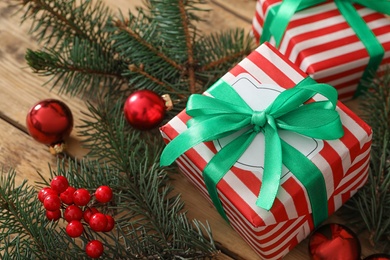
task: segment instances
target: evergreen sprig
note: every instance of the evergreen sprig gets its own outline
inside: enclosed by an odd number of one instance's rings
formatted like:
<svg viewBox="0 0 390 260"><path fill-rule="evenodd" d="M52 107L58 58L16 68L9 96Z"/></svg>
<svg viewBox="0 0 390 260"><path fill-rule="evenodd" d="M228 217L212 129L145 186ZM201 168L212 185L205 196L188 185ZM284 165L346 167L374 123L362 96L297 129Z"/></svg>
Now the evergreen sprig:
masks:
<svg viewBox="0 0 390 260"><path fill-rule="evenodd" d="M57 223L47 221L44 210L39 200L37 200L37 193L36 189L24 180L18 187L15 183L16 172L12 170L8 172L2 172L0 178L0 259L53 259L57 257L66 256L70 251L72 256L86 256L82 250L75 250L75 242L65 235L63 230L59 229Z"/></svg>
<svg viewBox="0 0 390 260"><path fill-rule="evenodd" d="M89 159L80 160L72 159L59 162L56 171L50 171L51 176L62 175L67 177L71 185L92 190L101 185L109 185L114 189L115 201L104 209L116 214L116 232L100 235L86 232L88 236L100 236L105 242L104 258L111 259L202 259L214 257L218 253L209 225L188 219L181 196L174 193L170 181L174 177L169 168L159 169L159 157L163 144L156 129L142 133L128 125L123 116L123 103L129 93L139 89L150 89L162 94L168 93L177 103L166 119L183 109L187 97L193 93L201 93L253 50L252 39L242 30L233 30L205 36L197 30L196 23L201 22L200 13L206 10L201 6L207 2L200 0L148 0L133 13L113 15L101 1L81 0L14 0L24 7L22 20L33 20L31 32L44 47L40 50L27 50L26 59L33 72L50 77L49 84L60 91L72 95L83 94L88 103L87 118L79 128L85 146L90 150ZM72 255L78 259L85 257L81 246L70 239L59 229L59 235L50 242L65 240L70 249L61 255L65 258ZM47 186L49 180L45 179L37 185ZM43 252L38 258L50 258ZM81 238L81 245L87 241Z"/></svg>
<svg viewBox="0 0 390 260"><path fill-rule="evenodd" d="M104 29L112 12L100 1L84 0L86 1L68 0L53 1L49 0L21 0L20 4L24 7L24 14L21 21L32 20L32 25L30 31L45 48L39 51L27 50L26 57L28 63L35 73L52 77L52 87L59 86L61 92L73 94L96 94L102 84L111 86L115 89L126 83L126 79L120 75L124 65L122 61L117 59L111 45L108 31Z"/></svg>
<svg viewBox="0 0 390 260"><path fill-rule="evenodd" d="M29 50L25 56L33 71L44 76L52 76L51 85L59 88L60 92L75 94L84 93L96 95L97 90L113 95L126 95L140 88L153 90L159 93L171 94L173 99L184 100L192 93L200 93L207 89L216 79L235 63L239 61L253 49L252 40L243 30L216 33L209 36L202 35L197 29L196 24L202 20L198 14L205 10L201 6L207 2L200 0L172 0L168 1L152 0L145 1L145 8L138 8L136 13L129 12L126 16L121 13L115 17L100 1L83 0L78 7L78 1L22 0L27 10L22 20L30 19L34 21L31 31L45 46L44 50L37 51ZM175 113L184 107L185 101L176 107Z"/></svg>
<svg viewBox="0 0 390 260"><path fill-rule="evenodd" d="M137 131L131 131L123 116L122 109L122 102L111 103L109 98L105 102L100 102L98 108L89 105L89 119L84 120L84 125L80 126L82 136L90 136L86 140L86 145L91 151L91 155L103 160L120 174L112 178L120 181L115 187L120 201L116 207L117 212L121 217L119 221L125 244L131 244L133 248L127 254L141 257L152 256L159 257L163 259L188 258L201 258L210 257L217 253L213 242L210 229L195 220L191 224L183 212L184 204L178 195L171 195L173 188L169 184L168 174L160 168L157 161L163 145L160 138L155 135L147 134ZM133 243L135 238L138 243Z"/></svg>
<svg viewBox="0 0 390 260"><path fill-rule="evenodd" d="M217 252L208 226L196 221L188 221L180 195L173 195L167 168L163 171L157 167L162 144L155 131L139 132L127 125L121 112L123 102L128 94L138 89L150 89L160 93L168 93L178 102L170 116L183 109L187 97L193 93L201 93L252 50L252 42L244 30L234 30L204 35L196 28L196 23L201 22L204 0L146 0L144 8L139 7L136 12L113 14L101 1L83 0L14 0L24 7L22 19L32 21L31 32L44 47L40 51L27 50L26 57L29 66L39 75L51 77L50 84L61 92L73 94L93 94L96 98L89 105L89 119L84 121L79 130L94 159L90 161L62 161L54 174L67 176L72 183L93 189L97 185L105 183L114 186L116 201L107 209L116 213L118 222L116 232L104 235L107 257L137 259L150 258L177 259L213 257ZM390 148L389 144L390 134L389 116L390 104L390 70L382 78L378 77L371 83L362 103L363 118L373 127L373 142L368 182L346 205L358 215L370 232L372 244L377 245L390 240ZM40 209L31 198L34 192L26 183L19 187L10 186L14 178L13 173L1 181L8 184L0 186L1 206L0 225L2 233L11 235L12 239L4 239L1 243L5 259L16 253L25 257L49 258L55 254L66 259L86 257L80 247L52 224L33 218L35 210L41 215ZM62 254L52 249L60 240L67 248ZM48 241L41 241L41 236L49 237ZM46 179L39 185L47 185Z"/></svg>
<svg viewBox="0 0 390 260"><path fill-rule="evenodd" d="M374 80L368 83L368 89L361 100L361 104L362 118L371 126L373 131L372 144L368 181L356 195L351 200L347 205L349 209L354 210L355 214L360 215L360 220L364 222L364 226L369 232L369 238L372 244L377 247L380 251L386 251L390 253L390 119L390 67L388 69L375 77Z"/></svg>

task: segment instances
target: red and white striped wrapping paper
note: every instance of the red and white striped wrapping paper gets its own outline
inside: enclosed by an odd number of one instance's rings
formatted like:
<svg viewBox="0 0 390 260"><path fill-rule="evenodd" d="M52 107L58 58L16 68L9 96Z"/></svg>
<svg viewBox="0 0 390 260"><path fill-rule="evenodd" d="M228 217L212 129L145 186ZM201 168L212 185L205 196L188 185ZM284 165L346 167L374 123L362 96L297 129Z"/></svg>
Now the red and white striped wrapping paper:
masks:
<svg viewBox="0 0 390 260"><path fill-rule="evenodd" d="M347 100L353 97L360 79L369 60L369 56L363 44L359 39L338 10L334 2L330 1L304 10L296 13L292 18L287 28L279 47L280 52L300 67L305 72L318 82L330 84L338 90L340 100ZM384 15L365 7L355 4L356 9L376 36L378 40L382 45L385 51L385 55L377 72L383 71L390 63L390 19ZM252 27L255 38L258 40L262 32L265 18L272 7L280 4L283 0L257 0L255 15L253 19ZM272 36L270 42L274 45L274 40Z"/></svg>
<svg viewBox="0 0 390 260"><path fill-rule="evenodd" d="M283 176L280 189L273 207L269 212L256 206L255 202L261 185L261 171L247 171L236 164L231 169L217 185L218 193L231 225L263 259L280 259L302 240L307 237L314 228L311 216L310 203L305 189L299 181L290 173ZM331 141L323 141L322 149L310 159L322 172L326 182L329 214L331 214L356 192L366 182L371 141L371 128L345 106L339 102L337 109L340 114L345 132L344 136L340 139ZM262 45L225 75L222 79L231 84L244 75L248 75L259 84L271 84L280 86L284 89L293 87L306 76L300 69L288 60L273 47L267 43ZM213 142L207 142L196 146L178 158L177 162L181 170L209 201L211 201L202 178L202 169L217 151ZM180 133L187 129L186 123L190 117L183 111L161 128L162 136L167 143ZM257 97L261 103L261 96Z"/></svg>

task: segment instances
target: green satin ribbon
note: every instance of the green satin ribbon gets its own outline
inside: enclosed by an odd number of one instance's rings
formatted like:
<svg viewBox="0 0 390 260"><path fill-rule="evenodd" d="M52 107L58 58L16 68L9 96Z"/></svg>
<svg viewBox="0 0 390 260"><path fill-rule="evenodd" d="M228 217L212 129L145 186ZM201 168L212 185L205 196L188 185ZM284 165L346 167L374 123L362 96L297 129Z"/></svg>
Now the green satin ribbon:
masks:
<svg viewBox="0 0 390 260"><path fill-rule="evenodd" d="M358 85L357 89L355 93L355 97L361 94L364 89L364 82L370 81L379 67L385 52L381 44L362 18L360 16L352 4L355 3L365 6L378 12L385 14L390 15L390 0L334 0L340 12L354 31L365 47L370 57L369 62ZM279 46L288 24L292 16L298 11L326 2L325 0L284 0L281 4L274 7L269 10L263 26L263 32L260 39L260 43L271 40L270 39L273 34L277 46Z"/></svg>
<svg viewBox="0 0 390 260"><path fill-rule="evenodd" d="M265 138L265 150L264 155L260 154L257 156L264 156L264 166L262 183L256 205L270 211L276 197L280 184L283 163L305 187L306 187L313 213L313 221L316 226L328 217L326 185L321 172L307 157L279 137L278 129L294 132L308 137L320 139L339 139L343 134L343 130L339 115L336 110L337 94L336 90L329 85L317 83L308 76L293 88L283 91L264 111L253 111L228 83L220 80L208 91L213 97L197 94L190 96L185 112L193 118L187 122L188 129L180 134L167 145L161 156L160 162L162 166L170 165L181 155L191 148L203 142L219 139L239 131L246 130L222 148L208 163L203 171L203 177L210 196L219 213L227 220L226 214L218 197L216 186L223 177L247 149L257 134L262 133ZM327 99L323 101L305 103L316 94L321 94Z"/></svg>

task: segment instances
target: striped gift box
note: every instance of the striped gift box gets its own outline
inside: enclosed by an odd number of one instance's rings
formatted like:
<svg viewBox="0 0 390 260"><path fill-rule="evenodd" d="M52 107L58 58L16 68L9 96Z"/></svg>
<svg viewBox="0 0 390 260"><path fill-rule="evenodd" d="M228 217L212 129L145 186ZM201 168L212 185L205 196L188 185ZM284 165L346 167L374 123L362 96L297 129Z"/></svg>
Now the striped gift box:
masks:
<svg viewBox="0 0 390 260"><path fill-rule="evenodd" d="M330 84L338 90L340 100L347 100L353 97L364 70L368 64L369 56L363 44L338 10L334 2L330 1L295 13L288 26L279 47L280 52L282 53L318 82ZM368 8L355 4L354 6L382 45L385 51L385 55L377 72L383 71L390 62L390 19L384 15L376 12ZM274 12L272 8L280 4L283 0L258 0L255 14L252 25L254 37L258 40L263 30L264 21L269 12ZM269 41L275 46L274 38L272 37Z"/></svg>
<svg viewBox="0 0 390 260"><path fill-rule="evenodd" d="M311 209L309 199L304 187L292 174L285 169L276 201L270 211L257 207L255 203L261 186L262 169L261 162L263 147L255 143L238 161L227 173L217 185L218 193L231 225L263 259L280 259L309 234L314 228L311 216ZM300 136L291 136L295 133L283 135L280 132L281 137L303 153L321 170L326 182L329 215L333 213L365 183L367 176L371 139L371 129L360 118L339 102L337 109L340 115L345 133L341 139L329 141L317 140ZM231 85L246 102L248 98L258 100L254 103L270 103L263 98L268 96L256 93L280 92L287 88L291 88L307 76L304 73L269 44L265 43L259 47L245 59L223 76L224 80ZM202 178L202 170L223 144L221 140L197 145L178 158L177 163L180 169L211 203L209 196ZM162 136L167 143L188 128L185 123L191 118L183 111L161 128ZM319 100L320 95L313 98Z"/></svg>

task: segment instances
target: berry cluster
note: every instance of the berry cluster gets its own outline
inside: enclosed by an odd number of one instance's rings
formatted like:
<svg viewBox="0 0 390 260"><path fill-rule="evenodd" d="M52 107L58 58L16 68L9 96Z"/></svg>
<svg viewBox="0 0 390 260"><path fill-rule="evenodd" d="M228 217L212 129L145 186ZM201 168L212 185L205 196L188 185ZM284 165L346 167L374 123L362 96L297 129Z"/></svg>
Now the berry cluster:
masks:
<svg viewBox="0 0 390 260"><path fill-rule="evenodd" d="M98 203L107 203L112 199L113 193L110 187L106 186L100 186L92 196L89 191L83 188L77 189L69 185L67 178L63 176L57 176L52 179L49 187L42 188L38 194L38 199L42 202L44 207L46 210L46 216L49 220L56 221L62 217L67 221L66 232L70 237L75 238L81 236L84 231L84 225L89 225L90 229L96 232L109 232L114 228L115 222L112 216L100 212L94 207L89 207L88 205L91 201L93 195ZM88 256L92 258L99 258L103 253L103 244L97 240L92 240L87 244L85 249Z"/></svg>

